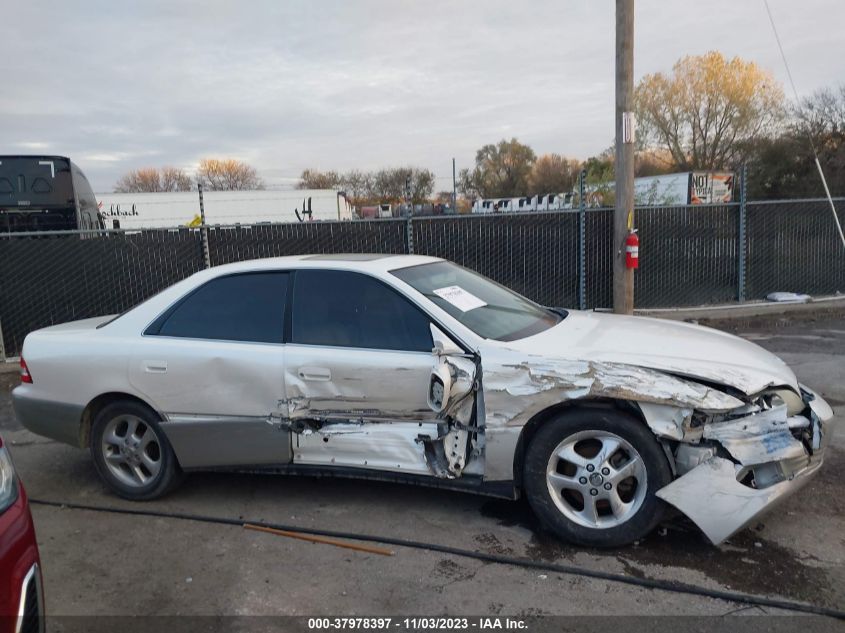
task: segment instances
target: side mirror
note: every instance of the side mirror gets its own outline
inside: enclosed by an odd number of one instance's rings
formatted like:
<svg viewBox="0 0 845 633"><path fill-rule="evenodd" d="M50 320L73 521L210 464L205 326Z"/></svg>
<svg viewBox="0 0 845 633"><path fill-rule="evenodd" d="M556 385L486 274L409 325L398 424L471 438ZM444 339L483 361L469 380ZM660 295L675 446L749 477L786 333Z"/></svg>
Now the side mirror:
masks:
<svg viewBox="0 0 845 633"><path fill-rule="evenodd" d="M465 397L473 388L476 370L475 361L469 358L462 348L437 327L433 323L430 327L433 341L433 353L436 358L436 363L431 372L427 395L427 401L430 408L436 413L441 414Z"/></svg>
<svg viewBox="0 0 845 633"><path fill-rule="evenodd" d="M455 342L444 333L436 326L434 324L430 324L430 329L434 346L432 352L439 356L458 354L457 355L464 354L464 350L458 346Z"/></svg>
<svg viewBox="0 0 845 633"><path fill-rule="evenodd" d="M432 369L427 399L429 407L436 413L442 413L447 407L452 384L452 378L450 369L446 364L442 363Z"/></svg>

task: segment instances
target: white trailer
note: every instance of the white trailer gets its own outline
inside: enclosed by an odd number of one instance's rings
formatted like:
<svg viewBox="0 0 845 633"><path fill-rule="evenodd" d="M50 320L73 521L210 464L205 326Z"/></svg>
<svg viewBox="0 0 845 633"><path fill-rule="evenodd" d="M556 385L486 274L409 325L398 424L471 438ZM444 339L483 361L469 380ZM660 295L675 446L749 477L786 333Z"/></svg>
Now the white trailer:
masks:
<svg viewBox="0 0 845 633"><path fill-rule="evenodd" d="M564 193L555 193L541 194L530 197L504 198L476 199L472 206L471 213L494 213L544 211L573 209L573 192Z"/></svg>
<svg viewBox="0 0 845 633"><path fill-rule="evenodd" d="M211 191L203 193L206 225L226 225L352 219L352 207L342 191L330 190L290 190L284 191L257 190L253 191ZM95 194L106 228L140 229L147 228L166 228L200 224L200 211L198 191L188 192L137 193L130 194L108 193Z"/></svg>

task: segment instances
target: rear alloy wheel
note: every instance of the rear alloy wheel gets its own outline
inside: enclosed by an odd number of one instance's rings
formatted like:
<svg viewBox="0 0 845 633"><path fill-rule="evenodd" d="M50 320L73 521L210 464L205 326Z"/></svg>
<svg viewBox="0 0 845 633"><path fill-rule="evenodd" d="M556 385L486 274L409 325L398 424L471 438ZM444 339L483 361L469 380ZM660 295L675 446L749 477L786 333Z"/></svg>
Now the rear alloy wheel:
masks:
<svg viewBox="0 0 845 633"><path fill-rule="evenodd" d="M171 447L160 427L155 415L143 405L133 402L116 402L105 407L97 416L92 426L91 449L97 471L106 484L122 497L133 500L147 500L162 496L181 481L182 473Z"/></svg>
<svg viewBox="0 0 845 633"><path fill-rule="evenodd" d="M653 494L672 480L671 470L659 444L641 420L614 410L597 408L573 411L545 423L535 435L526 453L524 479L525 489L532 508L545 525L565 540L581 545L607 547L623 545L643 537L655 527L662 517L665 505Z"/></svg>

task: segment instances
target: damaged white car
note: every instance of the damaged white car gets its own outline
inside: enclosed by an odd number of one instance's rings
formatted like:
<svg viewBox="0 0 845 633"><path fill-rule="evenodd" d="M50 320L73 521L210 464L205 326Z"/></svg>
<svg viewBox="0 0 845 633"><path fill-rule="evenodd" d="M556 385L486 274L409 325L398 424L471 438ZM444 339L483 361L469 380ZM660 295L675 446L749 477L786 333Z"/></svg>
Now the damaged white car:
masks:
<svg viewBox="0 0 845 633"><path fill-rule="evenodd" d="M802 385L784 362L756 345L724 333L684 323L544 308L473 272L441 259L418 256L362 255L317 255L241 262L199 272L119 316L90 319L38 330L26 337L21 360L22 384L13 391L13 404L19 420L33 432L90 450L98 473L119 496L139 500L155 498L174 488L186 471L201 469L257 470L398 480L513 498L523 493L546 526L568 541L589 546L617 546L641 538L655 527L671 504L691 519L717 544L805 484L820 465L833 427L833 412L821 397Z"/></svg>

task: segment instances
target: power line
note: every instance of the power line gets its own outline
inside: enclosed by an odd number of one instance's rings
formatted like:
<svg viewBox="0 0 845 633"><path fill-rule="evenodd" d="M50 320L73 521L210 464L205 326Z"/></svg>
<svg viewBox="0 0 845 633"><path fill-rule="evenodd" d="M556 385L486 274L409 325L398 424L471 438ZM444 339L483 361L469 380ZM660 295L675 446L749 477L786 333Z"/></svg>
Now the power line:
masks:
<svg viewBox="0 0 845 633"><path fill-rule="evenodd" d="M845 248L845 234L843 230L820 162L817 150L808 125L804 125L807 136L814 155L815 163L823 185L828 201L830 205L838 232L844 248ZM769 6L768 0L763 0L773 31L786 71L788 79L792 89L796 103L796 106L800 106L800 100L797 91L782 43L779 36L772 13Z"/></svg>

